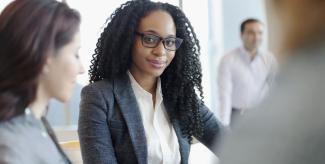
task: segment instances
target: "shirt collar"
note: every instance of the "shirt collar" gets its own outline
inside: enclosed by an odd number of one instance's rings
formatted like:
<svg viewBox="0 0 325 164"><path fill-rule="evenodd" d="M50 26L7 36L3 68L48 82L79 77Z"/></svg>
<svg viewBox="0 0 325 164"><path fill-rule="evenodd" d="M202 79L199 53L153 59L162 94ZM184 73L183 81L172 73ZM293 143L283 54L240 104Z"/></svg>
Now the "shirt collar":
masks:
<svg viewBox="0 0 325 164"><path fill-rule="evenodd" d="M32 126L36 126L41 129L43 128L41 127L43 127L41 122L40 119L37 119L34 114L32 110L31 109L27 107L26 109L25 107L25 113L24 117L27 121L28 123L34 125Z"/></svg>
<svg viewBox="0 0 325 164"><path fill-rule="evenodd" d="M127 71L127 73L130 79L131 83L131 85L135 93L139 93L141 96L152 97L151 93L150 93L142 88L139 83L135 80L133 76L130 72L131 71ZM157 81L156 96L156 104L160 104L162 101L163 100L161 86L161 80L159 77Z"/></svg>
<svg viewBox="0 0 325 164"><path fill-rule="evenodd" d="M257 53L253 60L251 60L251 56L249 52L246 50L244 46L241 46L240 48L240 52L242 53L240 53L243 58L248 61L251 62L255 60L260 57L261 57L262 53L260 49L257 50Z"/></svg>

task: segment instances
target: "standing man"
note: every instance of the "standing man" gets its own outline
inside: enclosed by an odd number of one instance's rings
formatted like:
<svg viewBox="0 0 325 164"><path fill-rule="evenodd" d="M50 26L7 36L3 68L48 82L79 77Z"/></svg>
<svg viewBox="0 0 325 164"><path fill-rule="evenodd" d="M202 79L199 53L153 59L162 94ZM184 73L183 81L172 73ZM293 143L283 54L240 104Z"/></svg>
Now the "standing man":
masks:
<svg viewBox="0 0 325 164"><path fill-rule="evenodd" d="M221 60L219 67L218 83L219 91L219 101L220 105L219 112L219 116L222 123L227 126L233 123L233 118L244 112L244 110L253 106L258 103L265 94L269 88L270 83L272 79L276 62L274 56L269 52L265 52L261 50L261 45L263 37L264 26L258 19L248 19L242 22L240 29L241 33L242 46L236 48L225 55Z"/></svg>

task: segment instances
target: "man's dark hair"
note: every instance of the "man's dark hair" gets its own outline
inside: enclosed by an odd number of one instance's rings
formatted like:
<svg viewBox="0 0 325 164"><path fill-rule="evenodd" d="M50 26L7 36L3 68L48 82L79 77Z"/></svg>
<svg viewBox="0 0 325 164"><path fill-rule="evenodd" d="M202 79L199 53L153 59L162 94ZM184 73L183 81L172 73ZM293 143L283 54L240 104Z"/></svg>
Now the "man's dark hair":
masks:
<svg viewBox="0 0 325 164"><path fill-rule="evenodd" d="M261 23L261 21L257 19L253 18L248 18L250 19L247 19L241 23L240 30L242 34L245 30L246 24L255 23Z"/></svg>

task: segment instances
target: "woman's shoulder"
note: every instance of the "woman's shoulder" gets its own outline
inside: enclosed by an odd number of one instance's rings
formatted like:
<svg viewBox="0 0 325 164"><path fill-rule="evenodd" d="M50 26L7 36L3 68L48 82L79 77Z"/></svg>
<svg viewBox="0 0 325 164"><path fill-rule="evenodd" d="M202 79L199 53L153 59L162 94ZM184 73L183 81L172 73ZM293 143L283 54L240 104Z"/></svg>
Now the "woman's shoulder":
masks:
<svg viewBox="0 0 325 164"><path fill-rule="evenodd" d="M104 80L106 79L98 81L97 81L93 83L91 83L87 85L82 88L81 95L98 94L102 94L107 93L111 91L113 91L113 81L111 80Z"/></svg>
<svg viewBox="0 0 325 164"><path fill-rule="evenodd" d="M111 80L102 80L89 84L82 88L81 95L81 100L82 104L87 104L90 102L95 102L105 104L105 102L110 101L112 101L113 97L114 88L113 87L113 81Z"/></svg>
<svg viewBox="0 0 325 164"><path fill-rule="evenodd" d="M85 86L82 90L82 94L89 93L93 93L93 92L106 94L112 92L113 92L114 89L119 88L119 89L124 88L129 85L130 85L129 78L127 74L123 74L111 79L103 79L92 83Z"/></svg>
<svg viewBox="0 0 325 164"><path fill-rule="evenodd" d="M18 116L17 116L8 120L0 122L0 137L2 137L10 135L16 135L16 134L19 130L20 129L24 129L22 128L24 125L28 125L28 120L25 114L23 114ZM1 138L0 140L2 140Z"/></svg>
<svg viewBox="0 0 325 164"><path fill-rule="evenodd" d="M22 120L24 119L20 116L14 118L7 121L4 121L0 123L0 146L1 150L0 151L0 163L17 163L18 161L22 162L20 159L19 161L21 154L17 152L21 152L20 148L22 144L23 136L21 131L21 127L24 123Z"/></svg>
<svg viewBox="0 0 325 164"><path fill-rule="evenodd" d="M21 147L18 145L22 145L25 143L29 142L33 142L33 140L28 140L32 137L29 136L35 136L35 132L39 132L39 134L41 134L37 124L36 124L34 120L27 115L26 114L22 114L22 115L17 116L9 120L4 121L0 123L0 147L4 147L6 149L11 150L14 148L11 148L14 144L16 148Z"/></svg>
<svg viewBox="0 0 325 164"><path fill-rule="evenodd" d="M7 120L0 123L0 139L2 142L2 139L11 139L10 136L15 136L13 137L17 142L18 140L16 139L22 138L26 138L26 134L27 136L31 136L35 134L35 133L39 134L42 132L40 132L42 128L41 121L35 118L33 115L25 113Z"/></svg>
<svg viewBox="0 0 325 164"><path fill-rule="evenodd" d="M0 163L62 163L62 158L58 152L55 146L45 131L43 133L40 126L38 120L29 115L23 114L24 115L17 116L7 121L1 122L0 125Z"/></svg>
<svg viewBox="0 0 325 164"><path fill-rule="evenodd" d="M108 88L112 88L113 84L113 80L102 79L104 80L100 80L89 84L84 87L85 90L85 88L96 89L101 89Z"/></svg>

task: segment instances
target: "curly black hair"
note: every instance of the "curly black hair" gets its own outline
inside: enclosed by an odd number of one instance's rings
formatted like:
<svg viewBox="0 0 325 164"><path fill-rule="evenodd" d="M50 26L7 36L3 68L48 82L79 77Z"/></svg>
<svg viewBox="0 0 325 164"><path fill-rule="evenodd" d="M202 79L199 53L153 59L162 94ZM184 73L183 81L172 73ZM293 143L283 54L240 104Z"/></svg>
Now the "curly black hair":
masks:
<svg viewBox="0 0 325 164"><path fill-rule="evenodd" d="M97 47L93 56L89 73L90 75L90 83L105 79L109 80L122 74L125 74L130 67L132 62L132 48L135 41L135 33L141 19L154 11L159 10L165 11L171 15L174 21L176 28L176 36L183 39L183 43L177 51L174 58L170 64L165 70L161 76L161 82L163 95L164 99L170 104L174 114L170 116L171 122L175 119L180 119L183 135L191 141L192 136L199 137L203 135L203 124L201 118L199 107L203 104L203 93L201 83L202 80L201 65L199 60L200 50L199 42L191 24L181 9L168 3L154 2L147 0L133 0L121 5L108 19L108 23L97 42ZM196 93L196 92L199 92L199 98Z"/></svg>

